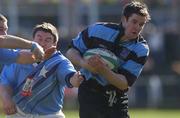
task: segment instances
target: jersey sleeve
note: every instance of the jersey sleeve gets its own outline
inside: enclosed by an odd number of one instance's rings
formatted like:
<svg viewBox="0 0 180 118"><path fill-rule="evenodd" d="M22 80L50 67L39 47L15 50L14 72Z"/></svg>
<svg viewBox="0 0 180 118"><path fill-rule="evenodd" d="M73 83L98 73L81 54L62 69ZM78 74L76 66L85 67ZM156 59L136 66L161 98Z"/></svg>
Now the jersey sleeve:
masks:
<svg viewBox="0 0 180 118"><path fill-rule="evenodd" d="M5 85L11 86L11 87L15 86L17 81L16 78L16 74L15 67L16 69L16 64L13 64L5 66L4 67L1 73L0 80L0 84Z"/></svg>
<svg viewBox="0 0 180 118"><path fill-rule="evenodd" d="M62 84L67 86L68 87L72 87L72 86L69 81L70 79L70 77L72 77L76 71L74 67L71 62L67 59L68 60L63 60L59 65L57 69L57 77L60 82L62 82Z"/></svg>
<svg viewBox="0 0 180 118"><path fill-rule="evenodd" d="M88 28L79 33L77 37L75 37L72 41L72 47L78 50L81 54L85 52L87 50L86 41L85 43L86 40L84 39L88 38Z"/></svg>
<svg viewBox="0 0 180 118"><path fill-rule="evenodd" d="M0 55L1 53L0 59L0 63L3 64L8 64L15 63L19 55L19 52L17 50L9 49L0 49Z"/></svg>
<svg viewBox="0 0 180 118"><path fill-rule="evenodd" d="M139 76L141 73L145 63L147 60L149 53L149 48L147 46L143 46L142 45L138 46L135 50L135 54L132 56L130 56L130 57L118 70L119 73L124 75L126 78L128 82L129 87L130 86L134 85L133 84Z"/></svg>
<svg viewBox="0 0 180 118"><path fill-rule="evenodd" d="M111 27L103 23L98 23L91 25L81 32L79 33L77 37L73 39L72 46L78 50L79 50L80 53L84 53L87 49L91 48L95 48L101 46L109 45L109 43L113 43L118 35L119 33L119 31L118 30Z"/></svg>

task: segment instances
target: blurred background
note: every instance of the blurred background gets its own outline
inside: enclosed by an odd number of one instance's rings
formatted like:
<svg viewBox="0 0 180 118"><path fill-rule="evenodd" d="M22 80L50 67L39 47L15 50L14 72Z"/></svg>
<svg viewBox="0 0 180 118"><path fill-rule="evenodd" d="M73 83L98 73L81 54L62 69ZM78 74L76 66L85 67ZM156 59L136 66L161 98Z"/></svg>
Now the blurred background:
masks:
<svg viewBox="0 0 180 118"><path fill-rule="evenodd" d="M146 26L144 30L143 34L145 38L148 42L151 50L149 59L144 68L142 74L133 87L129 90L129 108L155 108L180 109L180 45L180 15L178 12L180 9L180 0L136 0L139 1L143 1L148 5L152 19ZM0 13L4 15L8 18L8 24L9 28L8 33L30 39L32 39L32 29L36 24L44 22L49 22L55 25L58 29L60 33L60 40L58 44L58 48L64 53L67 49L69 44L73 37L77 35L79 31L86 27L90 24L97 22L112 22L119 23L121 16L122 6L132 0L0 0ZM66 89L65 94L65 108L70 109L78 109L77 94L77 89Z"/></svg>

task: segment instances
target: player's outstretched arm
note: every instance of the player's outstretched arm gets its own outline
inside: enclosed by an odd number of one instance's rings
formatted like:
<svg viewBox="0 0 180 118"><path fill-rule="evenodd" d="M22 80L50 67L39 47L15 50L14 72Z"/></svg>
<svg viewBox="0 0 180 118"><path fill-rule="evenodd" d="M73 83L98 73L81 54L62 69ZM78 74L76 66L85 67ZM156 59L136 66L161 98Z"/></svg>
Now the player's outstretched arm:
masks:
<svg viewBox="0 0 180 118"><path fill-rule="evenodd" d="M82 82L84 79L84 78L81 74L79 70L78 72L77 72L70 78L70 82L73 87L79 87Z"/></svg>
<svg viewBox="0 0 180 118"><path fill-rule="evenodd" d="M14 49L18 48L23 49L31 49L32 45L32 42L28 40L15 36L11 35L1 35L0 38L0 48L9 48Z"/></svg>
<svg viewBox="0 0 180 118"><path fill-rule="evenodd" d="M37 61L33 53L28 50L21 50L20 52L19 50L19 55L16 61L16 63L23 64L31 64L36 62L40 62L39 61L38 59Z"/></svg>
<svg viewBox="0 0 180 118"><path fill-rule="evenodd" d="M34 54L34 58L38 61L42 60L43 59L44 59L45 54L43 48L37 43L36 42L32 42L31 45L31 52Z"/></svg>
<svg viewBox="0 0 180 118"><path fill-rule="evenodd" d="M15 48L24 49L31 49L32 53L33 53L36 60L42 60L44 55L44 53L43 49L39 44L32 41L27 40L16 36L8 35L4 35L0 36L0 48L6 48L17 49Z"/></svg>
<svg viewBox="0 0 180 118"><path fill-rule="evenodd" d="M31 64L35 62L38 62L42 60L41 58L37 59L36 58L34 54L28 50L20 50L19 53L19 55L16 61L16 63L23 64ZM49 59L47 58L51 57L52 54L56 51L57 51L56 47L52 47L48 49L45 51L45 53L43 59L44 60Z"/></svg>

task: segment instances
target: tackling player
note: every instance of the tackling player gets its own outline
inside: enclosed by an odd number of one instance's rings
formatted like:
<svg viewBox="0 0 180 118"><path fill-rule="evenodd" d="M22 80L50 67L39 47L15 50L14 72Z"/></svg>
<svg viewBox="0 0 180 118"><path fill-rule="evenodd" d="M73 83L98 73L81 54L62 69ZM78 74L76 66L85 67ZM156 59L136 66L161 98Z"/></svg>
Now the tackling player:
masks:
<svg viewBox="0 0 180 118"><path fill-rule="evenodd" d="M8 118L65 118L65 117L62 111L64 94L64 90L66 86L71 87L78 87L81 82L83 78L80 73L75 70L71 62L64 56L63 56L61 52L56 51L52 53L51 57L37 65L37 63L27 65L17 64L12 64L9 66L5 66L2 73L0 84L0 95L2 98L4 111ZM48 23L44 23L37 25L34 29L33 33L33 37L34 41L38 43L46 50L52 47L57 46L58 38L58 33L56 28L52 24Z"/></svg>

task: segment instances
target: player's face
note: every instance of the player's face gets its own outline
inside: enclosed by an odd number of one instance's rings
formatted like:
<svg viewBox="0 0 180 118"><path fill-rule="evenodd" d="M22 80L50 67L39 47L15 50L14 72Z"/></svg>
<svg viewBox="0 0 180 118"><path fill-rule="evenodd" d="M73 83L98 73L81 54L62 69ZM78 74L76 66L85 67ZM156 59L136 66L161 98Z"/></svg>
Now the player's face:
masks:
<svg viewBox="0 0 180 118"><path fill-rule="evenodd" d="M7 35L8 25L7 27L7 22L0 21L0 35Z"/></svg>
<svg viewBox="0 0 180 118"><path fill-rule="evenodd" d="M56 43L54 42L54 38L52 34L48 32L41 31L37 31L34 37L34 41L36 42L43 47L44 51L45 50L53 46L56 46Z"/></svg>
<svg viewBox="0 0 180 118"><path fill-rule="evenodd" d="M146 17L135 14L132 14L128 19L124 17L123 18L122 23L125 30L125 37L128 39L133 39L137 37L141 32L143 28L146 23L147 19L146 21Z"/></svg>

